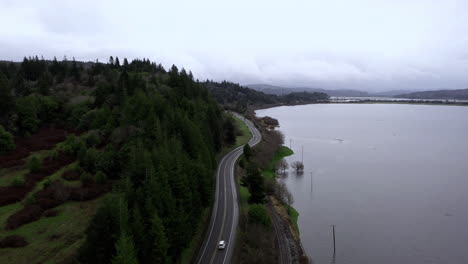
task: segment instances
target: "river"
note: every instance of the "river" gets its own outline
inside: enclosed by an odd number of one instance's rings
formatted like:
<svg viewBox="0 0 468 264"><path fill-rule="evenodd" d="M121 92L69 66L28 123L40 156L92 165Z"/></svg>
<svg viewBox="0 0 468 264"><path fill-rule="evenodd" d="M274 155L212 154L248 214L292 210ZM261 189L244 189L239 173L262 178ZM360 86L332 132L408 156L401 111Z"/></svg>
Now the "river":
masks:
<svg viewBox="0 0 468 264"><path fill-rule="evenodd" d="M415 264L424 263L447 264L468 263L468 107L392 104L314 104L310 105L277 107L257 111L257 116L270 116L279 120L280 129L285 134L285 145L291 145L296 154L287 158L288 163L302 159L302 148L305 168L304 175L296 175L291 171L283 180L295 198L293 206L299 211L299 226L304 249L316 264L332 263L341 264L396 264ZM332 225L336 225L336 256L333 258Z"/></svg>

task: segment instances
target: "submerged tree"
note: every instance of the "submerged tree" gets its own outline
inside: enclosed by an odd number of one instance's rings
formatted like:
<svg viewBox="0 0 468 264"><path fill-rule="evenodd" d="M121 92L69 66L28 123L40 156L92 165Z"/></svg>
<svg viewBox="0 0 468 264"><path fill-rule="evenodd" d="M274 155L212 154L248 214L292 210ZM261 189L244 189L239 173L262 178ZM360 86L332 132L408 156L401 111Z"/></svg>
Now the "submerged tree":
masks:
<svg viewBox="0 0 468 264"><path fill-rule="evenodd" d="M297 161L293 162L291 166L296 172L297 173L302 173L304 169L304 166L302 162L300 161Z"/></svg>

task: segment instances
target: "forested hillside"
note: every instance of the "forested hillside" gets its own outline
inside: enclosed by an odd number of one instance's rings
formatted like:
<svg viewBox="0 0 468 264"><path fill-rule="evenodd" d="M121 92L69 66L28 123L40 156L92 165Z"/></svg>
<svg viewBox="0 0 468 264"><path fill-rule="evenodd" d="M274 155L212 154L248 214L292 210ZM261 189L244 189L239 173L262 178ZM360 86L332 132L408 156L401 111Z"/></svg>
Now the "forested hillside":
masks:
<svg viewBox="0 0 468 264"><path fill-rule="evenodd" d="M259 107L271 106L284 104L288 105L314 103L326 101L330 98L327 94L319 92L296 92L283 95L267 94L235 83L224 81L220 83L206 80L205 85L213 95L216 100L227 108L240 112L245 112L249 106L254 108Z"/></svg>
<svg viewBox="0 0 468 264"><path fill-rule="evenodd" d="M426 91L410 93L402 94L394 96L395 97L399 98L418 99L447 99L464 100L468 100L468 89L459 89L457 90L444 90Z"/></svg>
<svg viewBox="0 0 468 264"><path fill-rule="evenodd" d="M108 63L84 63L73 60L50 61L31 56L20 63L0 62L0 189L0 247L9 247L7 242L12 240L25 249L0 249L4 258L26 259L31 250L31 259L37 260L33 252L41 251L51 254L47 260L55 256L57 249L43 249L44 245L56 240L62 247L71 246L65 259L70 262L77 260L84 263L171 263L178 260L200 224L202 211L211 205L216 164L215 156L223 147L234 143L233 122L220 108L203 84L193 80L192 74L173 66L169 71L147 59L120 62L118 58L110 58ZM39 235L30 230L44 225L46 234L53 232L47 223L61 220L68 211L64 209L68 206L79 212L95 199L99 199L97 213L89 213L92 219L83 236L70 237L71 229L59 234ZM76 217L69 217L67 223L72 229Z"/></svg>

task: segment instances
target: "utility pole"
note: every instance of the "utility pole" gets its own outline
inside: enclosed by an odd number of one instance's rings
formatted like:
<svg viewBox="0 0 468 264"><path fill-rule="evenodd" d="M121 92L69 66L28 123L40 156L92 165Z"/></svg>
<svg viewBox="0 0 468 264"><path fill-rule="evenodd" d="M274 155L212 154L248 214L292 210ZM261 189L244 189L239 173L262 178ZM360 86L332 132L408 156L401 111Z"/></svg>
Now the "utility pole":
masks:
<svg viewBox="0 0 468 264"><path fill-rule="evenodd" d="M303 153L304 147L302 145L302 155L301 162L303 165Z"/></svg>
<svg viewBox="0 0 468 264"><path fill-rule="evenodd" d="M292 146L291 148L292 144L292 139L290 139L290 147L288 148L292 149Z"/></svg>
<svg viewBox="0 0 468 264"><path fill-rule="evenodd" d="M310 172L310 199L312 199L313 187L313 172Z"/></svg>
<svg viewBox="0 0 468 264"><path fill-rule="evenodd" d="M333 229L333 251L334 249L333 253L333 257L335 257L336 253L336 249L335 236L335 225L332 225Z"/></svg>

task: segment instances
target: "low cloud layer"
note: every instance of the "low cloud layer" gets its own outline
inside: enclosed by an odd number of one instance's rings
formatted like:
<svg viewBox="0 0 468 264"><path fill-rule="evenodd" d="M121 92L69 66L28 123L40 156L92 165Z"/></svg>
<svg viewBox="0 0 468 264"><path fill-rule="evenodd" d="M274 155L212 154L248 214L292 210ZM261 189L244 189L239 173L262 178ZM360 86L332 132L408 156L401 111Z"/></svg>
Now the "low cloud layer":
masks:
<svg viewBox="0 0 468 264"><path fill-rule="evenodd" d="M18 1L0 0L0 60L20 60L26 55L42 55L46 58L74 57L78 60L106 60L110 55L129 58L146 57L161 63L167 67L173 64L190 69L198 79L230 80L244 84L255 83L265 83L287 86L306 86L336 89L340 88L361 89L375 91L398 89L445 89L468 88L468 2L463 0L417 0L409 1L403 0L305 1L249 1L245 0L229 1L110 1L74 1L68 0Z"/></svg>

